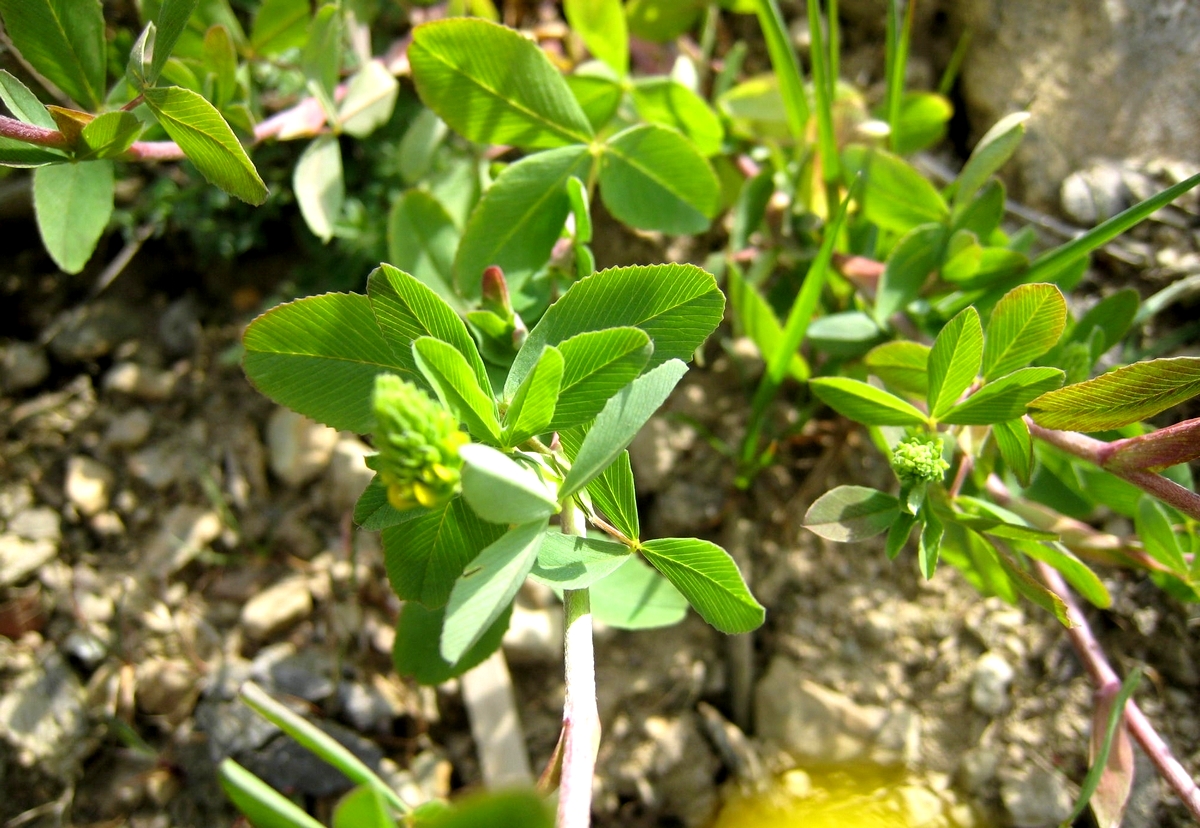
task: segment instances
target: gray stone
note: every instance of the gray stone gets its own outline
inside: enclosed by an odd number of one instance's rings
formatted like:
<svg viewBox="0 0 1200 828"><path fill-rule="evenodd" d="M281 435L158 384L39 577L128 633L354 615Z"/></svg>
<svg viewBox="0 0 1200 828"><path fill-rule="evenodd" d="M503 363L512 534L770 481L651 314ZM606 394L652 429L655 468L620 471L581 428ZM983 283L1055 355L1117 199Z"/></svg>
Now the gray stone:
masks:
<svg viewBox="0 0 1200 828"><path fill-rule="evenodd" d="M244 756L237 757L245 767L276 789L290 795L297 794L319 798L330 797L346 792L352 785L350 780L312 752L289 737L281 736L268 742L266 746ZM313 723L349 750L369 767L378 769L384 753L377 745L348 729L332 722L320 721Z"/></svg>
<svg viewBox="0 0 1200 828"><path fill-rule="evenodd" d="M90 516L99 513L108 507L113 479L113 474L105 465L94 459L83 455L76 455L68 458L64 488L64 493L73 506L83 515Z"/></svg>
<svg viewBox="0 0 1200 828"><path fill-rule="evenodd" d="M57 544L61 538L61 520L58 512L48 507L38 507L23 510L14 516L8 523L8 531L24 539L33 541L46 540Z"/></svg>
<svg viewBox="0 0 1200 828"><path fill-rule="evenodd" d="M630 458L639 494L647 494L657 492L669 481L680 455L690 449L697 435L693 428L661 416L651 417L629 446Z"/></svg>
<svg viewBox="0 0 1200 828"><path fill-rule="evenodd" d="M188 471L186 459L181 452L179 447L164 443L151 445L129 456L126 465L129 473L155 490L162 491L174 483L187 479Z"/></svg>
<svg viewBox="0 0 1200 828"><path fill-rule="evenodd" d="M86 669L93 670L104 660L108 652L108 646L98 635L76 628L69 633L63 644L64 651Z"/></svg>
<svg viewBox="0 0 1200 828"><path fill-rule="evenodd" d="M241 613L241 622L247 634L252 638L262 640L308 616L313 610L312 596L307 582L304 578L292 577L272 586L250 599L244 606Z"/></svg>
<svg viewBox="0 0 1200 828"><path fill-rule="evenodd" d="M142 564L145 569L158 577L163 577L181 569L189 563L205 548L221 534L223 528L220 517L215 511L196 506L183 504L173 508L163 522L157 533L150 539Z"/></svg>
<svg viewBox="0 0 1200 828"><path fill-rule="evenodd" d="M802 763L840 763L868 760L886 764L913 762L918 751L919 720L909 709L899 706L892 710L870 705L861 705L844 695L807 679L804 670L788 659L777 655L756 687L755 731L762 740L783 750Z"/></svg>
<svg viewBox="0 0 1200 828"><path fill-rule="evenodd" d="M1024 108L1032 112L1028 133L1012 167L1015 197L1045 208L1056 206L1059 184L1070 174L1098 158L1158 157L1193 159L1200 139L1200 55L1200 4L1173 0L964 0L949 5L955 29L970 29L973 37L962 68L961 83L975 139L1008 112Z"/></svg>
<svg viewBox="0 0 1200 828"><path fill-rule="evenodd" d="M338 694L342 712L346 719L360 732L373 733L390 733L394 720L404 713L403 709L398 709L388 697L373 685L347 681L340 685Z"/></svg>
<svg viewBox="0 0 1200 828"><path fill-rule="evenodd" d="M130 338L137 332L140 315L120 303L103 300L98 300L60 314L50 326L57 331L49 343L49 348L56 358L64 362L81 362L96 359L110 353L123 341Z"/></svg>
<svg viewBox="0 0 1200 828"><path fill-rule="evenodd" d="M267 440L270 468L279 479L291 486L299 486L317 477L328 466L339 437L337 430L317 423L285 408L278 408L272 413L267 426Z"/></svg>
<svg viewBox="0 0 1200 828"><path fill-rule="evenodd" d="M152 715L164 715L177 720L190 713L199 693L198 682L199 674L190 662L179 658L151 658L138 663L136 671L137 688L136 695L138 707L143 711Z"/></svg>
<svg viewBox="0 0 1200 828"><path fill-rule="evenodd" d="M193 295L189 294L169 304L159 317L158 326L159 338L167 352L174 357L183 357L193 354L199 343L202 331L198 316L198 303Z"/></svg>
<svg viewBox="0 0 1200 828"><path fill-rule="evenodd" d="M253 660L252 674L255 680L268 689L316 703L332 696L335 690L334 674L335 664L331 656L318 650L309 649L299 652L289 643L283 642L264 648Z"/></svg>
<svg viewBox="0 0 1200 828"><path fill-rule="evenodd" d="M976 746L963 754L959 761L958 775L960 784L968 792L978 797L986 797L989 788L996 778L1001 755L994 747Z"/></svg>
<svg viewBox="0 0 1200 828"><path fill-rule="evenodd" d="M1074 803L1069 782L1056 770L1049 768L1024 768L1001 774L1001 799L1016 828L1045 828L1059 824L1070 815Z"/></svg>
<svg viewBox="0 0 1200 828"><path fill-rule="evenodd" d="M106 430L103 440L106 445L115 449L133 449L144 443L152 430L153 420L149 412L142 408L135 408L118 416L111 422Z"/></svg>
<svg viewBox="0 0 1200 828"><path fill-rule="evenodd" d="M981 656L974 669L971 682L971 702L976 710L989 716L997 716L1009 706L1008 692L1016 672L1004 657L995 652L989 652Z"/></svg>
<svg viewBox="0 0 1200 828"><path fill-rule="evenodd" d="M21 342L12 342L0 348L0 389L7 395L39 386L48 377L50 369L48 358L44 350L36 344Z"/></svg>
<svg viewBox="0 0 1200 828"><path fill-rule="evenodd" d="M18 676L6 694L0 697L0 738L14 749L18 763L26 767L36 764L53 775L65 779L72 778L87 747L84 739L87 723L83 689L74 673L56 652L52 652L39 666Z"/></svg>
<svg viewBox="0 0 1200 828"><path fill-rule="evenodd" d="M28 541L13 534L0 535L0 587L18 584L34 573L41 567L55 557L58 548L56 543L48 540Z"/></svg>

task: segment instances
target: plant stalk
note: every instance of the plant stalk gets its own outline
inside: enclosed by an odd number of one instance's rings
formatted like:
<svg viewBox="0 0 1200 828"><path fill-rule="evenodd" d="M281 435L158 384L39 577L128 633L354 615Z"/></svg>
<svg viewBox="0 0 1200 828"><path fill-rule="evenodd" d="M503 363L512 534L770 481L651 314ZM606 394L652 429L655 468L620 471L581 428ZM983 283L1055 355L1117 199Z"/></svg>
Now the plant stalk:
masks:
<svg viewBox="0 0 1200 828"><path fill-rule="evenodd" d="M1060 431L1041 427L1026 416L1031 435L1075 456L1088 461L1130 483L1191 517L1200 520L1200 495L1187 489L1157 473L1136 469L1126 468L1107 462L1113 454L1110 444L1075 432Z"/></svg>
<svg viewBox="0 0 1200 828"><path fill-rule="evenodd" d="M1120 679L1112 668L1073 595L1059 573L1051 567L1036 560L1034 565L1042 582L1066 604L1069 618L1075 625L1066 629L1066 633L1098 692L1113 692L1120 687ZM1200 790L1188 772L1173 755L1168 745L1157 732L1133 700L1126 703L1125 719L1131 735L1138 741L1160 774L1181 799L1195 820L1200 822Z"/></svg>
<svg viewBox="0 0 1200 828"><path fill-rule="evenodd" d="M600 737L600 725L596 697L595 667L589 590L564 590L564 652L566 689L563 718L564 740L556 828L589 828L591 816L592 786ZM567 499L561 514L562 534L586 536L585 515L573 499Z"/></svg>
<svg viewBox="0 0 1200 828"><path fill-rule="evenodd" d="M0 137L4 137L35 145L56 149L67 149L69 142L62 132L26 123L7 116L0 115Z"/></svg>

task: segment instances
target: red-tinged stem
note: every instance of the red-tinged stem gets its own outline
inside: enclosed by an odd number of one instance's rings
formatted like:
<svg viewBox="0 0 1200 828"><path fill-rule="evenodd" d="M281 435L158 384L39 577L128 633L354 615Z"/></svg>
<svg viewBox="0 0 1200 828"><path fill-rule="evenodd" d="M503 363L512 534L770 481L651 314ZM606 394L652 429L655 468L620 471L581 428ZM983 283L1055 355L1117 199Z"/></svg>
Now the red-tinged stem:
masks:
<svg viewBox="0 0 1200 828"><path fill-rule="evenodd" d="M1066 604L1069 618L1074 624L1065 631L1098 692L1114 692L1120 685L1120 679L1108 661L1102 647L1092 632L1089 625L1073 595L1059 573L1044 563L1035 561L1034 565L1042 582ZM1173 755L1170 748L1132 699L1126 703L1125 720L1131 734L1140 744L1160 774L1181 799L1196 821L1200 822L1200 790L1189 773Z"/></svg>
<svg viewBox="0 0 1200 828"><path fill-rule="evenodd" d="M1043 428L1026 417L1031 434L1041 440L1107 470L1195 519L1200 520L1200 495L1187 489L1157 473L1134 469L1116 468L1104 464L1111 455L1110 444L1078 433Z"/></svg>
<svg viewBox="0 0 1200 828"><path fill-rule="evenodd" d="M5 137L31 144L56 149L68 149L68 140L60 131L29 124L7 116L0 115L0 137Z"/></svg>
<svg viewBox="0 0 1200 828"><path fill-rule="evenodd" d="M1168 467L1200 458L1200 418L1194 418L1140 436L1118 440L1108 443L1101 456L1103 467L1114 472L1118 470L1145 470Z"/></svg>
<svg viewBox="0 0 1200 828"><path fill-rule="evenodd" d="M588 828L591 819L592 787L600 735L600 726L597 703L590 595L587 589L564 591L564 652L566 689L563 718L564 741L556 828ZM572 499L567 500L561 514L562 534L586 535L585 515Z"/></svg>

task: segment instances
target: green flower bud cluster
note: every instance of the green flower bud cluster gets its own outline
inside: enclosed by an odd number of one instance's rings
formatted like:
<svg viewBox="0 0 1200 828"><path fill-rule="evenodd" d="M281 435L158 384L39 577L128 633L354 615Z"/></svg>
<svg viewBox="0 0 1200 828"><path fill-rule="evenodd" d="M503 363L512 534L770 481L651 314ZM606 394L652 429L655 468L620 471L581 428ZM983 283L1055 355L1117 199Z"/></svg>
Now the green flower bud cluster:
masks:
<svg viewBox="0 0 1200 828"><path fill-rule="evenodd" d="M940 437L932 441L913 436L898 443L893 450L892 459L892 466L900 482L934 482L942 479L949 465L942 457L943 441Z"/></svg>
<svg viewBox="0 0 1200 828"><path fill-rule="evenodd" d="M457 450L469 441L468 435L460 429L456 418L418 387L390 373L377 376L374 390L375 444L378 454L368 459L368 465L379 473L391 505L401 511L421 506L431 508L444 504L459 491L462 461Z"/></svg>

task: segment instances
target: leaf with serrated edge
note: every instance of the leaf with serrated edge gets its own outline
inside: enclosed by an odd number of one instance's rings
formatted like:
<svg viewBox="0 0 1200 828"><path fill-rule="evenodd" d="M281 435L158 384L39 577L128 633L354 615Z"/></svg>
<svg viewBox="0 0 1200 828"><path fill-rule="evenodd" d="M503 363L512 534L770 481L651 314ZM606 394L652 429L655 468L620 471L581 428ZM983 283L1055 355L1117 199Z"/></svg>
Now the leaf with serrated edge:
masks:
<svg viewBox="0 0 1200 828"><path fill-rule="evenodd" d="M1200 357L1176 357L1140 362L1117 369L1094 379L1072 385L1044 394L1030 403L1029 412L1035 422L1046 428L1090 432L1110 430L1144 420L1200 394Z"/></svg>
<svg viewBox="0 0 1200 828"><path fill-rule="evenodd" d="M431 289L412 276L387 264L383 264L368 276L367 290L372 310L381 332L393 351L398 362L409 367L415 372L415 360L412 353L412 342L423 336L430 336L452 345L464 356L471 367L480 386L489 397L493 396L489 377L474 341L461 318Z"/></svg>
<svg viewBox="0 0 1200 828"><path fill-rule="evenodd" d="M673 359L637 378L608 401L586 436L569 472L560 487L559 498L564 499L576 493L606 468L630 443L647 420L665 401L688 368L682 361Z"/></svg>
<svg viewBox="0 0 1200 828"><path fill-rule="evenodd" d="M1088 601L1098 608L1107 609L1112 605L1111 595L1100 578L1082 561L1061 543L1051 543L1011 539L1009 543L1031 558L1044 562L1060 572L1071 587Z"/></svg>
<svg viewBox="0 0 1200 828"><path fill-rule="evenodd" d="M644 561L634 555L633 557L609 576L597 582L590 588L592 613L595 619L611 627L622 629L646 629L670 626L683 620L687 613L688 601L672 584Z"/></svg>
<svg viewBox="0 0 1200 828"><path fill-rule="evenodd" d="M504 169L471 212L453 265L458 291L467 298L479 296L483 270L490 265L499 266L504 272L511 292L515 292L532 275L545 266L564 226L571 205L565 184L571 176L587 178L594 160L585 147L576 145L530 155Z"/></svg>
<svg viewBox="0 0 1200 828"><path fill-rule="evenodd" d="M1004 571L1018 591L1032 602L1051 613L1067 628L1074 626L1069 617L1066 605L1060 597L1049 590L1008 555L1002 551L991 546Z"/></svg>
<svg viewBox="0 0 1200 828"><path fill-rule="evenodd" d="M509 144L524 148L545 148L588 142L593 136L591 126L558 71L537 45L513 30L478 19L456 18L417 26L408 53L417 90L423 102L455 130L471 140L486 144Z"/></svg>
<svg viewBox="0 0 1200 828"><path fill-rule="evenodd" d="M552 530L543 536L531 577L535 580L557 589L584 589L607 576L634 558L630 549L622 544L608 541L563 534Z"/></svg>
<svg viewBox="0 0 1200 828"><path fill-rule="evenodd" d="M252 205L263 204L269 191L226 121L212 105L197 93L180 87L146 88L143 94L147 105L166 132L208 181L230 194Z"/></svg>
<svg viewBox="0 0 1200 828"><path fill-rule="evenodd" d="M485 522L459 496L447 504L411 521L384 530L381 534L386 571L393 590L403 600L416 600L432 609L445 604L457 579L466 565L486 547L504 534L507 526Z"/></svg>
<svg viewBox="0 0 1200 828"><path fill-rule="evenodd" d="M631 540L638 540L640 529L636 498L636 493L628 450L621 452L617 459L605 469L601 475L588 484L587 490L591 496L593 503L613 525L618 530Z"/></svg>
<svg viewBox="0 0 1200 828"><path fill-rule="evenodd" d="M968 307L948 322L939 334L930 352L928 363L929 385L927 398L932 417L939 418L951 409L975 379L981 366L983 347L983 335L979 315L974 307Z"/></svg>
<svg viewBox="0 0 1200 828"><path fill-rule="evenodd" d="M386 371L425 385L424 379L417 373L410 354L406 363L399 362L381 334L368 299L363 295L332 293L282 304L255 319L242 338L245 348L244 369L251 382L270 399L336 429L364 433L373 430L372 399L376 375Z"/></svg>
<svg viewBox="0 0 1200 828"><path fill-rule="evenodd" d="M428 686L435 686L458 676L482 662L498 648L511 620L511 605L504 610L471 648L454 664L450 664L441 656L439 641L445 618L445 606L432 611L416 601L409 601L404 604L396 624L396 635L393 647L393 663L398 674L414 678L418 683Z"/></svg>
<svg viewBox="0 0 1200 828"><path fill-rule="evenodd" d="M944 223L950 214L946 204L928 180L902 159L886 151L851 145L844 153L847 172L861 171L867 176L860 201L866 219L890 231L906 233L915 226L926 223Z"/></svg>
<svg viewBox="0 0 1200 828"><path fill-rule="evenodd" d="M1002 297L994 308L987 328L983 358L984 377L989 381L1026 365L1049 350L1060 338L1066 323L1067 310L1065 298L1055 285L1038 283L1019 286Z"/></svg>
<svg viewBox="0 0 1200 828"><path fill-rule="evenodd" d="M131 112L116 111L101 114L84 126L81 135L81 145L77 151L77 159L82 160L93 158L110 158L118 156L126 151L141 133L144 127L143 123Z"/></svg>
<svg viewBox="0 0 1200 828"><path fill-rule="evenodd" d="M620 0L565 0L563 6L565 15L572 30L580 36L591 53L623 77L628 72L629 48L625 11Z"/></svg>
<svg viewBox="0 0 1200 828"><path fill-rule="evenodd" d="M177 41L187 25L188 21L198 4L198 0L163 0L158 12L152 62L146 79L148 84L154 84L171 54Z"/></svg>
<svg viewBox="0 0 1200 828"><path fill-rule="evenodd" d="M665 538L649 541L642 545L641 550L646 559L680 590L705 621L721 632L732 634L748 632L762 625L765 615L764 609L751 595L735 563L725 550L710 542L692 538Z"/></svg>
<svg viewBox="0 0 1200 828"><path fill-rule="evenodd" d="M642 330L632 327L621 327L578 334L558 344L563 360L562 384L551 428L557 431L588 422L598 414L608 400L642 372L654 351L649 336Z"/></svg>
<svg viewBox="0 0 1200 828"><path fill-rule="evenodd" d="M844 416L866 425L889 425L900 426L925 424L928 419L921 411L911 404L889 392L860 381L843 377L822 377L809 381L809 388L817 397Z"/></svg>
<svg viewBox="0 0 1200 828"><path fill-rule="evenodd" d="M724 299L712 275L694 265L670 264L606 269L576 282L565 295L550 307L530 333L515 360L505 386L505 396L510 397L535 362L543 344L557 345L580 333L625 326L638 327L651 337L655 350L646 368L653 368L671 359L688 359L722 319Z"/></svg>
<svg viewBox="0 0 1200 828"><path fill-rule="evenodd" d="M504 443L509 446L515 446L536 435L548 431L558 403L564 371L564 360L560 351L552 346L546 346L534 369L518 389L505 414Z"/></svg>
<svg viewBox="0 0 1200 828"><path fill-rule="evenodd" d="M414 357L418 367L434 389L439 399L467 428L470 433L478 439L499 443L500 429L490 389L482 389L467 360L454 346L433 337L421 337L413 342Z"/></svg>
<svg viewBox="0 0 1200 828"><path fill-rule="evenodd" d="M928 355L931 347L923 344L904 340L900 340L882 344L871 350L864 358L864 363L871 373L877 376L886 383L908 393L924 398L928 390Z"/></svg>
<svg viewBox="0 0 1200 828"><path fill-rule="evenodd" d="M47 129L57 130L58 127L46 108L33 93L22 82L5 70L0 70L0 98L14 117L23 122Z"/></svg>
<svg viewBox="0 0 1200 828"><path fill-rule="evenodd" d="M677 235L700 233L707 229L719 206L720 184L710 165L694 146L679 133L666 127L649 124L630 128L609 139L602 154L599 178L600 190L604 203L615 218L635 228Z"/></svg>
<svg viewBox="0 0 1200 828"><path fill-rule="evenodd" d="M114 184L113 161L98 160L39 167L33 173L33 190L35 213L40 234L47 251L62 270L72 274L80 272L90 258L107 225L113 210Z"/></svg>
<svg viewBox="0 0 1200 828"><path fill-rule="evenodd" d="M1030 367L1020 369L986 384L962 402L952 408L939 418L941 422L960 425L988 425L1022 417L1029 402L1046 392L1060 387L1065 377L1065 373L1056 368L1040 367Z"/></svg>
<svg viewBox="0 0 1200 828"><path fill-rule="evenodd" d="M804 518L803 525L821 537L838 542L855 542L869 538L888 530L900 514L899 501L893 496L869 487L843 485L825 493L810 506Z"/></svg>
<svg viewBox="0 0 1200 828"><path fill-rule="evenodd" d="M493 523L508 524L523 524L545 518L558 511L558 504L553 489L530 468L520 465L507 454L485 445L472 443L461 447L459 452L464 462L462 473L463 497L481 518Z"/></svg>
<svg viewBox="0 0 1200 828"><path fill-rule="evenodd" d="M29 64L79 104L94 110L101 106L105 92L106 67L105 60L105 25L100 0L0 0L0 11L8 38Z"/></svg>
<svg viewBox="0 0 1200 828"><path fill-rule="evenodd" d="M1026 422L1021 416L1012 420L994 424L992 433L1002 457L1022 486L1029 486L1031 479L1033 460L1033 444Z"/></svg>
<svg viewBox="0 0 1200 828"><path fill-rule="evenodd" d="M467 567L455 583L446 608L446 617L441 636L440 653L450 663L456 663L510 604L536 561L542 538L547 528L547 521L543 519L518 526L484 549Z"/></svg>

